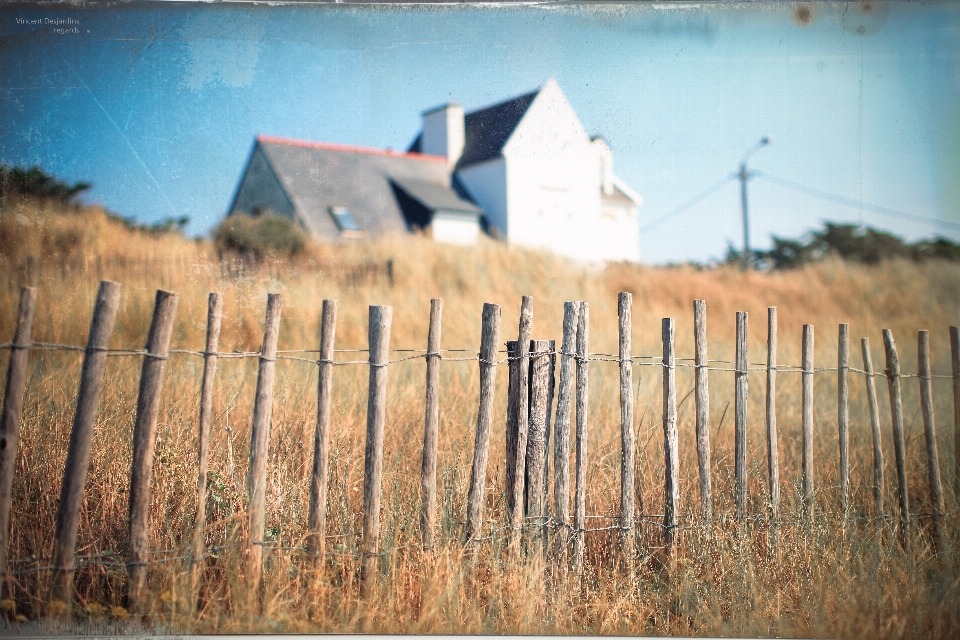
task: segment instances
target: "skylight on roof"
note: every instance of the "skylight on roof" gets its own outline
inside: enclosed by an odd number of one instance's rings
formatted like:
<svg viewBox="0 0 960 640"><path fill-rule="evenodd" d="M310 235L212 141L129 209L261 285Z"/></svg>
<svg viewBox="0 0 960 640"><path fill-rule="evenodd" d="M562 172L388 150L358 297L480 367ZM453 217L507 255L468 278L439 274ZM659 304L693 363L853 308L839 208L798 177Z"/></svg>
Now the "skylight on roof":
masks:
<svg viewBox="0 0 960 640"><path fill-rule="evenodd" d="M329 211L338 229L342 233L354 233L362 231L354 219L347 207L341 206L330 206Z"/></svg>

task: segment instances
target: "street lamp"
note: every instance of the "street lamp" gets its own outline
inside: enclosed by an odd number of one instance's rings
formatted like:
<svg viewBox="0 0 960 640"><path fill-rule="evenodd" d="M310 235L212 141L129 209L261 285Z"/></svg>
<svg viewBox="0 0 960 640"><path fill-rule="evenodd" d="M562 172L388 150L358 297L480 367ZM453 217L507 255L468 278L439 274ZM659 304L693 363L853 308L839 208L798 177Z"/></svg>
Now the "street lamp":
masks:
<svg viewBox="0 0 960 640"><path fill-rule="evenodd" d="M750 260L749 225L748 212L747 181L751 177L747 169L747 161L756 151L769 144L772 140L772 136L764 136L752 147L746 152L740 164L740 168L738 176L741 183L741 192L743 227L743 252L741 258L741 269L745 271L749 268Z"/></svg>

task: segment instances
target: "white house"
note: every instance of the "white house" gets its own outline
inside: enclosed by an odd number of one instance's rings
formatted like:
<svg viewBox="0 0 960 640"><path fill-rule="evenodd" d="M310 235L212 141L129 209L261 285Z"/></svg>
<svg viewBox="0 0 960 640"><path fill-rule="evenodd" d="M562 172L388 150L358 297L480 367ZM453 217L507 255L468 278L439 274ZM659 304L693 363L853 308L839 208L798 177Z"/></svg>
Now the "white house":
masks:
<svg viewBox="0 0 960 640"><path fill-rule="evenodd" d="M446 157L456 181L485 213L487 222L511 244L549 250L561 255L592 261L607 260L640 260L639 218L638 209L643 199L613 172L613 153L601 137L590 138L556 81L551 79L540 90L465 115L461 106L452 103L423 113L423 130L409 150Z"/></svg>
<svg viewBox="0 0 960 640"><path fill-rule="evenodd" d="M613 152L601 137L589 137L556 81L551 79L535 92L466 114L458 104L449 104L424 112L421 132L406 153L326 143L300 141L259 135L232 202L229 213L272 211L293 218L318 237L329 239L360 237L425 229L438 241L466 244L475 242L481 225L510 244L551 251L557 254L588 261L639 260L639 195L613 173Z"/></svg>

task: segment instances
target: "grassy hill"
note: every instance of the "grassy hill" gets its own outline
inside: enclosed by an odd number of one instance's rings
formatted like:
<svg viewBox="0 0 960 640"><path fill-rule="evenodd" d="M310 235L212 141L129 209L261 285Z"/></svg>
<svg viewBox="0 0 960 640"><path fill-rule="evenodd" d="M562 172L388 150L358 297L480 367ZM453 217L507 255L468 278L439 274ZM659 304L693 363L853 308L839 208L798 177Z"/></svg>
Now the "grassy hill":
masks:
<svg viewBox="0 0 960 640"><path fill-rule="evenodd" d="M813 526L800 525L800 375L781 372L778 387L783 522L774 534L765 516L764 372L751 372L748 446L749 524L733 524L733 374L711 373L711 430L716 526L700 533L691 369L678 370L682 531L675 556L663 557L659 520L663 511L663 441L659 366L635 368L638 487L644 514L637 570L630 574L613 569L612 531L588 532L585 574L559 577L533 557L518 563L501 550L506 367L499 367L486 515L493 537L472 566L462 557L462 530L477 408L477 363L448 361L441 366L440 547L431 561L419 549L419 491L424 402L423 361L416 359L390 366L383 489L383 578L377 599L359 600L357 578L366 404L367 366L336 367L328 529L331 555L317 591L303 589L303 540L316 409L316 366L295 360L279 361L273 414L268 495L268 538L282 548L268 553L261 616L244 591L238 542L244 535L248 436L257 361L225 358L218 367L211 457L207 544L224 548L206 561L199 614L191 614L184 559L196 508L196 427L202 359L175 353L168 362L157 444L151 519L153 549L172 551L151 569L151 619L194 630L753 635L775 634L908 637L952 636L960 631L955 472L950 380L933 380L942 471L947 488L949 547L936 559L920 516L907 549L898 546L891 522L873 514L871 436L862 375L850 374L852 517L841 529L837 491L836 373L817 373L815 387L817 510ZM735 311L750 312L749 361L766 362L766 307L778 307L780 365L799 365L802 324L816 325L816 367L836 367L838 323L850 323L851 366L860 367L859 337L869 337L876 368L883 369L881 329L894 331L904 372L917 372L917 329L930 329L934 374L950 374L948 326L960 323L960 263L893 259L872 266L831 259L787 271L741 273L735 268L655 268L626 264L592 267L486 240L475 247L446 247L419 236L335 245L307 245L293 256L244 260L171 231L138 229L98 209L12 199L0 211L0 326L0 342L12 337L19 286L32 281L39 289L34 341L84 345L99 279L119 281L124 287L112 348L143 348L157 288L181 293L172 348L203 350L208 292L219 291L226 297L220 351L259 350L267 292L283 294L280 350L316 350L322 299L338 299L337 349L366 349L367 305L393 305L392 349L425 349L430 298L444 298L443 348L478 350L482 303L502 304L502 341L516 337L521 295L534 295L534 339L561 339L563 301L589 301L591 352L617 353L617 293L633 293L633 353L659 357L661 318L677 318L677 357L693 357L693 299L707 300L710 359L734 360ZM57 501L73 412L81 353L39 350L32 355L14 493L10 557L49 564ZM131 437L141 359L119 356L109 359L79 535L80 554L125 553ZM601 517L619 510L620 438L617 364L591 362L587 512ZM124 568L89 564L78 569L78 617L95 620L123 603ZM916 379L903 382L909 483L914 514L930 513ZM45 613L47 573L36 571L16 576L7 614L35 618ZM896 482L886 385L878 381L886 474L886 512L894 514ZM363 359L365 354L340 353L337 360Z"/></svg>

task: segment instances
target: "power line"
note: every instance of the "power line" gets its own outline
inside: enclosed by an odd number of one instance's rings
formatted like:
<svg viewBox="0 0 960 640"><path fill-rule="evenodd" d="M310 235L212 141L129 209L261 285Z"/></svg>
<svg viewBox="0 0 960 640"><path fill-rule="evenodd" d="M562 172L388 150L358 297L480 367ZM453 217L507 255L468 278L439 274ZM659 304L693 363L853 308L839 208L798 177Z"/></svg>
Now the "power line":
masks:
<svg viewBox="0 0 960 640"><path fill-rule="evenodd" d="M693 198L684 204L663 215L641 228L641 233L644 233L658 226L664 222L681 213L708 197L721 188L727 183L737 177L738 173L732 173L713 185L709 187Z"/></svg>
<svg viewBox="0 0 960 640"><path fill-rule="evenodd" d="M860 208L872 211L879 214L960 228L960 223L908 213L885 207L866 203L795 183L791 181L754 170L750 173L754 176L759 177L784 187L839 204L855 208Z"/></svg>

